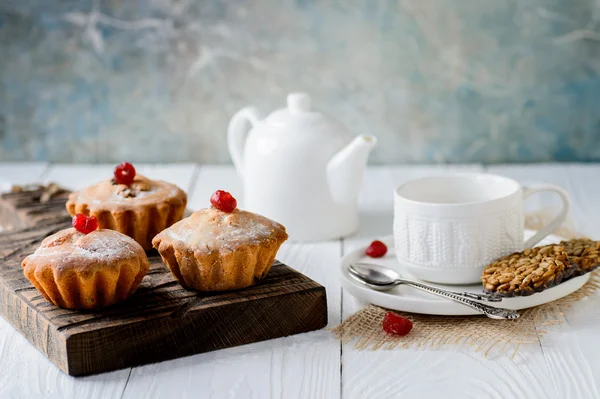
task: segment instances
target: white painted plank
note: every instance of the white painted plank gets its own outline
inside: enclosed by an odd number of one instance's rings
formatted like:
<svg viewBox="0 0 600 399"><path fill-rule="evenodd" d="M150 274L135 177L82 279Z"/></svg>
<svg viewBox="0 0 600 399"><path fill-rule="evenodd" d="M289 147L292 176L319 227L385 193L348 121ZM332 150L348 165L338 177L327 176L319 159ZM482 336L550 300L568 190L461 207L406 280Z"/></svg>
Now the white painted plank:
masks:
<svg viewBox="0 0 600 399"><path fill-rule="evenodd" d="M25 185L23 184L37 183L42 176L43 172L47 169L48 163L0 163L0 191L8 191L13 184Z"/></svg>
<svg viewBox="0 0 600 399"><path fill-rule="evenodd" d="M599 299L597 295L578 303L566 316L564 325L551 329L548 335L541 339L542 348L553 380L556 397L600 397L600 348L597 344L597 331L600 331L600 308L598 304ZM600 186L596 183L600 177L600 165L579 164L524 165L494 166L487 168L489 172L511 177L525 184L548 183L561 186L569 192L572 200L571 217L576 230L595 239L600 239L600 214L597 209L600 202ZM530 210L559 205L554 194L537 194L528 200L527 209Z"/></svg>
<svg viewBox="0 0 600 399"><path fill-rule="evenodd" d="M133 369L130 380L128 370L78 379L69 378L53 366L4 320L0 320L0 381L0 397L47 397L51 398L90 397L118 397L124 391L124 397L250 397L340 397L340 344L325 330ZM370 352L354 350L349 344L343 347L342 397L346 398L375 397L420 397L443 396L447 398L468 396L473 397L599 397L600 355L596 344L600 321L596 298L591 298L576 305L563 326L551 330L543 341L543 347L528 347L522 350L514 362L505 358L489 359L464 351L451 349L431 351L403 350ZM544 165L528 166L490 167L489 171L512 176L523 181L543 181L562 185L572 194L574 206L572 215L578 229L595 238L600 238L599 218L594 205L600 203L600 188L594 183L600 175L599 165ZM344 250L352 248L391 232L393 187L410 178L440 173L440 167L401 166L368 170L360 197L362 230L357 237L344 240ZM285 244L279 258L324 284L328 291L331 326L337 324L340 316L340 290L336 268L339 262L340 245L335 242L308 245ZM217 189L230 190L242 203L240 181L231 167L203 166L200 170L196 187L190 194L190 207L196 209L207 205L210 194ZM74 188L79 188L109 176L114 165L94 166L76 171L69 166L55 165L45 177ZM145 174L152 178L166 178L185 188L180 177L187 173L193 177L194 171L158 167ZM346 293L343 298L345 317L362 306ZM548 195L530 199L529 208L555 203ZM11 174L12 169L0 167L0 177ZM40 178L32 174L31 182Z"/></svg>
<svg viewBox="0 0 600 399"><path fill-rule="evenodd" d="M0 397L15 398L99 398L119 398L123 393L132 369L126 369L104 374L80 378L73 378L63 373L51 363L7 322L0 317L0 371ZM45 181L53 181L70 188L78 189L111 176L114 165L52 165L45 175ZM193 164L174 165L137 165L137 170L151 178L171 181L188 192L192 186L195 169Z"/></svg>
<svg viewBox="0 0 600 399"><path fill-rule="evenodd" d="M548 368L541 349L535 346L522 350L514 361L507 358L487 359L463 349L418 350L413 349L386 351L358 351L351 344L343 346L342 361L342 398L386 398L391 397L416 398L443 397L447 398L478 397L532 397L554 397L551 379L547 375ZM344 253L384 235L391 234L393 217L393 191L395 187L411 179L457 172L482 171L479 165L462 166L405 166L372 168L367 171L364 185L359 197L361 212L366 219L376 216L375 223L363 222L359 236L344 240ZM347 317L365 305L344 291L343 296L343 318Z"/></svg>
<svg viewBox="0 0 600 399"><path fill-rule="evenodd" d="M88 398L100 399L109 398L119 398L123 390L130 370L124 370L90 377L76 378L68 376L48 361L46 357L34 347L19 333L10 326L4 319L0 318L0 381L0 398L43 398L47 399Z"/></svg>
<svg viewBox="0 0 600 399"><path fill-rule="evenodd" d="M313 332L189 357L168 362L134 368L125 392L124 398L146 397L150 398L175 397L180 398L211 397L260 398L264 397L279 398L340 398L340 343L327 330ZM340 261L341 245L339 241L321 243L303 244L284 244L277 258L326 286L328 298L329 325L338 325L340 318L340 284L335 270ZM202 166L190 202L190 208L195 209L208 206L210 196L217 188L229 191L243 204L241 196L241 183L232 167Z"/></svg>

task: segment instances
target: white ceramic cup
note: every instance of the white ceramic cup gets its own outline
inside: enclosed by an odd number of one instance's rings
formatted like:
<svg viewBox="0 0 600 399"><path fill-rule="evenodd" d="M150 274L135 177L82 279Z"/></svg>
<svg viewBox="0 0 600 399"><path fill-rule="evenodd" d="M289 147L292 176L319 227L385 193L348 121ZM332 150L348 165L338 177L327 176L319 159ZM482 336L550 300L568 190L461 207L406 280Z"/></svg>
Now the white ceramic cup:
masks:
<svg viewBox="0 0 600 399"><path fill-rule="evenodd" d="M560 226L568 214L570 202L567 192L561 188L553 185L538 185L523 188L517 181L505 177L489 174L457 174L440 177L428 177L409 181L396 189L394 204L394 237L396 252L400 265L413 275L423 280L445 284L468 284L480 282L481 274L485 266L501 257L533 246ZM541 191L555 191L562 199L562 207L555 219L524 243L524 218L523 201L532 194Z"/></svg>

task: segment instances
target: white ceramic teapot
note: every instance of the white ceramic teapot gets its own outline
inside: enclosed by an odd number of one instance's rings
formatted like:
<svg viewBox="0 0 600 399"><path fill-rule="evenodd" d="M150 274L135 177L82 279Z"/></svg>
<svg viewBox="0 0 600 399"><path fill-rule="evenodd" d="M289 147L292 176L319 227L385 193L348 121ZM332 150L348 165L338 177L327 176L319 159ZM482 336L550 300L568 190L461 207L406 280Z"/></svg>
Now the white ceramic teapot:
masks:
<svg viewBox="0 0 600 399"><path fill-rule="evenodd" d="M361 135L354 138L342 124L311 109L311 98L305 93L291 93L287 99L287 108L278 109L262 120L255 108L249 107L238 111L231 120L228 129L228 146L234 164L243 181L243 205L247 210L261 214L283 224L286 228L291 239L297 241L311 241L332 239L352 234L358 230L358 214L356 200L369 154L376 142L373 136ZM248 135L245 122L250 122L251 128Z"/></svg>

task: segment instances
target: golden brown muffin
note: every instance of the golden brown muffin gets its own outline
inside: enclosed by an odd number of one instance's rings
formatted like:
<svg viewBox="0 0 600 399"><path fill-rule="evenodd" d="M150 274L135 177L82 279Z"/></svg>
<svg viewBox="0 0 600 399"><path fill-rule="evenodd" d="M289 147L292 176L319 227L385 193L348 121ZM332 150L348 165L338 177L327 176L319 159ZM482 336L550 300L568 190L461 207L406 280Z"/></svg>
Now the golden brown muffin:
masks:
<svg viewBox="0 0 600 399"><path fill-rule="evenodd" d="M152 249L152 238L161 231L183 218L187 201L187 195L175 185L162 181L151 180L138 174L131 185L116 184L112 178L70 194L66 206L69 213L73 216L78 213L96 216L98 220L100 228L116 230L133 238L146 250Z"/></svg>
<svg viewBox="0 0 600 399"><path fill-rule="evenodd" d="M265 217L249 212L237 209L228 214L215 208L198 210L159 234L153 239L153 246L157 248L163 260L175 277L183 287L199 291L221 291L241 289L249 286L266 276L272 265L279 247L288 237L284 226Z"/></svg>
<svg viewBox="0 0 600 399"><path fill-rule="evenodd" d="M32 254L26 257L22 262L25 275L48 301L59 307L73 309L94 309L114 304L124 300L132 295L149 269L149 262L145 252L139 244L129 237L113 230L96 230L86 235L72 228L62 230L43 240L40 247Z"/></svg>

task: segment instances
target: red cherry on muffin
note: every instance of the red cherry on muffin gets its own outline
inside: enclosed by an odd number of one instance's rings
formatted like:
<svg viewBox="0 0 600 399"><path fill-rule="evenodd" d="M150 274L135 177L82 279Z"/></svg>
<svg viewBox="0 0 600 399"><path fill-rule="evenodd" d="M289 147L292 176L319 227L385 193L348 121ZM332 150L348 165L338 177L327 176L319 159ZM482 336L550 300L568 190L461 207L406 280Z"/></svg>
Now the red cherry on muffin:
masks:
<svg viewBox="0 0 600 399"><path fill-rule="evenodd" d="M72 218L72 226L81 233L88 234L94 231L98 228L98 219L94 216L87 216L83 214L79 213Z"/></svg>
<svg viewBox="0 0 600 399"><path fill-rule="evenodd" d="M237 205L237 201L230 193L223 190L216 190L212 195L210 199L211 204L216 208L224 212L229 213L236 209Z"/></svg>
<svg viewBox="0 0 600 399"><path fill-rule="evenodd" d="M375 258L383 257L387 252L387 246L382 242L378 240L374 240L367 248L365 252L366 255L370 257Z"/></svg>
<svg viewBox="0 0 600 399"><path fill-rule="evenodd" d="M411 330L413 326L411 321L403 317L396 313L392 312L387 312L384 317L383 322L383 330L390 334L404 336L408 334Z"/></svg>
<svg viewBox="0 0 600 399"><path fill-rule="evenodd" d="M136 171L133 165L127 162L123 162L115 167L114 172L114 181L118 184L131 185L133 182L136 175Z"/></svg>

